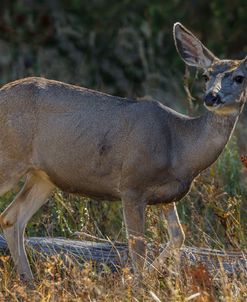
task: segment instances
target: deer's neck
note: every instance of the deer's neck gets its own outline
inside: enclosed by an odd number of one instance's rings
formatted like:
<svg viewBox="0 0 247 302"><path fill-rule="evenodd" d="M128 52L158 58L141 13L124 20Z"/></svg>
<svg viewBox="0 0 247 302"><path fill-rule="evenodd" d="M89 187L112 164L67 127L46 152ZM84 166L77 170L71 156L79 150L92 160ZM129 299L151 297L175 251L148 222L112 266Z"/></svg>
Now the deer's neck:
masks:
<svg viewBox="0 0 247 302"><path fill-rule="evenodd" d="M190 164L190 174L194 177L200 173L200 172L208 167L216 160L223 150L227 143L230 138L235 126L238 119L239 114L229 116L223 115L218 115L211 112L207 112L206 114L201 116L201 117L190 120L187 121L186 129L189 129L189 135L181 140L187 140L184 144L185 148L182 152L182 158L188 160ZM186 162L184 164L186 167Z"/></svg>

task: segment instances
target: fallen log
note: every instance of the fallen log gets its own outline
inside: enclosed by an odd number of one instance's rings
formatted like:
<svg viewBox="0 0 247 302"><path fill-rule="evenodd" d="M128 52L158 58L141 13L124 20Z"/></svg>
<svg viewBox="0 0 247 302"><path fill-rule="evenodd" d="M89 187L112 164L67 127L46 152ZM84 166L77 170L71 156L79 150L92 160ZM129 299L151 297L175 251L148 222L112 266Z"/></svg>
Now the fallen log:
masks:
<svg viewBox="0 0 247 302"><path fill-rule="evenodd" d="M45 257L55 255L59 255L67 259L69 258L75 261L80 265L87 261L91 261L97 264L98 267L106 264L112 271L130 264L127 245L123 243L116 243L108 241L102 242L83 241L60 238L38 237L31 237L26 240L26 244L36 257ZM209 272L215 272L224 270L225 273L230 274L244 274L247 278L247 254L239 251L224 251L206 248L201 248L184 246L184 247L180 249L180 259L182 265L195 265L199 263L203 264ZM7 244L3 236L0 235L0 253L4 254L8 254L8 249ZM149 253L151 256L154 252L154 247L148 246ZM160 249L161 251L164 247L162 245Z"/></svg>

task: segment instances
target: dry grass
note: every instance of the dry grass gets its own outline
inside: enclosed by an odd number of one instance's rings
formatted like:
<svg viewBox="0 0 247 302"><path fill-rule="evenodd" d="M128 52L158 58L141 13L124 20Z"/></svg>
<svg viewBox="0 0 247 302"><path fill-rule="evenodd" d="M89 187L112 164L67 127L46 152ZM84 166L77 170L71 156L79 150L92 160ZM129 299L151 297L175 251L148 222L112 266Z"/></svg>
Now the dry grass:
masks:
<svg viewBox="0 0 247 302"><path fill-rule="evenodd" d="M177 302L182 301L193 301L202 302L225 301L229 302L246 301L247 297L246 276L228 276L222 271L217 272L213 275L209 274L203 265L179 267L176 262L170 261L165 268L162 273L146 274L138 285L128 268L126 268L114 273L106 272L97 273L91 264L86 264L84 268L78 266L71 261L65 266L63 260L58 256L53 256L46 261L36 260L34 268L36 272L36 283L32 289L26 286L21 283L13 270L8 257L3 255L0 259L0 301L80 301L171 301Z"/></svg>

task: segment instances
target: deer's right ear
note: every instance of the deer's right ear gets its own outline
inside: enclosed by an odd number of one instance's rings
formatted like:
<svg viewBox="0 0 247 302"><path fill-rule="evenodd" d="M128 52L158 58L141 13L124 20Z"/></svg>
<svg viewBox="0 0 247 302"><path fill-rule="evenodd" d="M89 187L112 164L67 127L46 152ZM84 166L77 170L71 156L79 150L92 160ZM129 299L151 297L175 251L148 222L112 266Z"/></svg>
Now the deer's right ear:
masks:
<svg viewBox="0 0 247 302"><path fill-rule="evenodd" d="M210 67L213 62L217 59L212 52L207 49L195 36L180 23L175 23L174 25L173 32L176 48L179 54L186 64L206 69L206 68Z"/></svg>

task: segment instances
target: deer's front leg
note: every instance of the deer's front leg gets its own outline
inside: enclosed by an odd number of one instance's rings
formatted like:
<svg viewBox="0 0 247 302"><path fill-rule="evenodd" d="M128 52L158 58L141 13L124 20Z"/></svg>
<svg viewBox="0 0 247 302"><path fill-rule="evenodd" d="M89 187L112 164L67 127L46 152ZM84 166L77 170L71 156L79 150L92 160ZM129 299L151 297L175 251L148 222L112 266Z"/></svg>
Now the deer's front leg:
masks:
<svg viewBox="0 0 247 302"><path fill-rule="evenodd" d="M169 236L170 240L167 245L167 246L162 252L154 261L151 265L149 269L151 270L154 269L158 269L172 253L180 251L179 250L183 244L185 239L185 235L182 228L178 215L175 203L173 203L164 207L163 213L167 221L168 231Z"/></svg>
<svg viewBox="0 0 247 302"><path fill-rule="evenodd" d="M146 204L140 201L135 194L126 194L122 201L123 201L123 211L128 241L129 251L132 261L133 268L136 275L141 275L144 267L146 256L146 247L144 235L145 229L145 212Z"/></svg>

